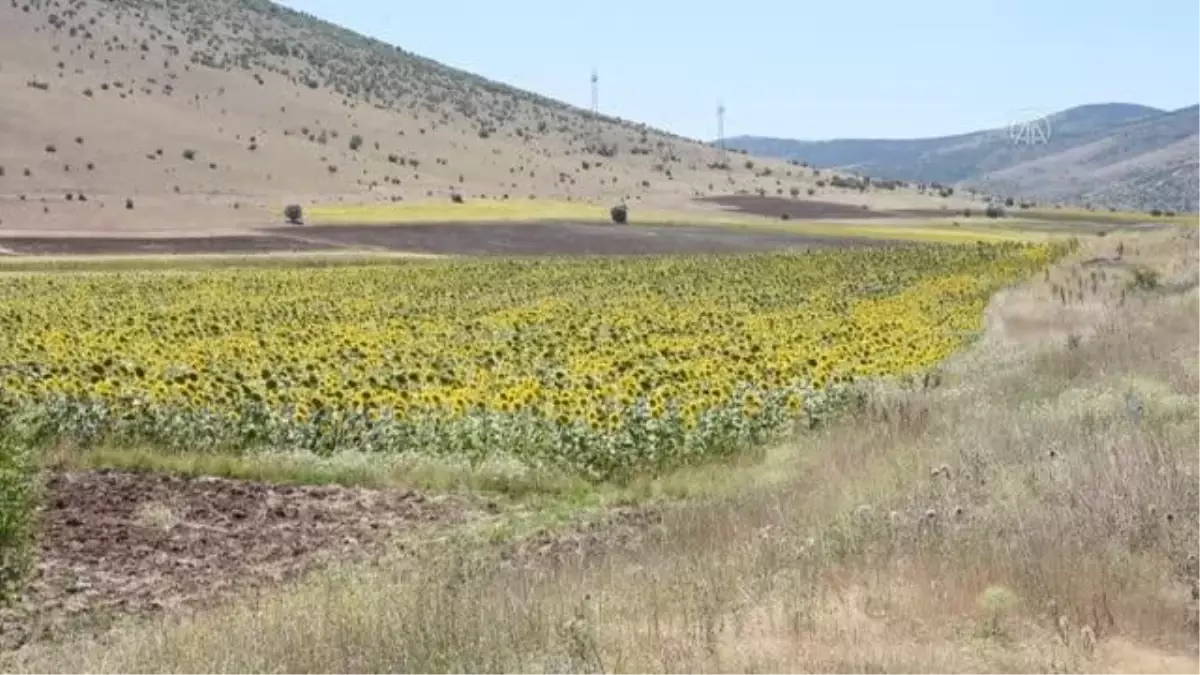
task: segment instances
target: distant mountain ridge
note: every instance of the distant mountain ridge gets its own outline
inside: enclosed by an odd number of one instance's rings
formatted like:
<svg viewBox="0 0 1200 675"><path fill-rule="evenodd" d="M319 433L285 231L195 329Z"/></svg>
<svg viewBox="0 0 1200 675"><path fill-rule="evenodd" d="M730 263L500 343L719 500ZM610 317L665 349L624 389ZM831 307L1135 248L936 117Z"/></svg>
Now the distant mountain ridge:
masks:
<svg viewBox="0 0 1200 675"><path fill-rule="evenodd" d="M726 146L755 154L808 162L814 166L841 169L875 177L930 183L962 184L988 191L1044 201L1059 201L1138 209L1158 208L1197 211L1200 174L1197 169L1200 150L1200 104L1172 111L1128 103L1106 103L1077 106L1047 117L1049 136L1047 143L1022 144L1014 142L1007 127L941 137L917 139L844 139L809 141L749 136L726 139Z"/></svg>

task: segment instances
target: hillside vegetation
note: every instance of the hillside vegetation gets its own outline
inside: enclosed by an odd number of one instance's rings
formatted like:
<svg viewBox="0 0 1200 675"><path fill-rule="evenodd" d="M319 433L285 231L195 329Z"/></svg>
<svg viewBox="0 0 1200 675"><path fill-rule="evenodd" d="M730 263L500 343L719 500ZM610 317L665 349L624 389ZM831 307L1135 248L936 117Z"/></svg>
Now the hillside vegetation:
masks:
<svg viewBox="0 0 1200 675"><path fill-rule="evenodd" d="M813 142L761 137L741 137L729 140L729 146L765 155L804 160L817 166L841 168L883 178L926 182L961 183L994 193L1031 199L1142 210L1163 209L1195 212L1200 184L1197 173L1200 144L1200 105L1169 112L1139 105L1115 104L1082 105L1047 117L1050 134L1047 143L1015 144L1008 128L992 129L954 136L910 140L852 139Z"/></svg>
<svg viewBox="0 0 1200 675"><path fill-rule="evenodd" d="M738 159L725 171L717 149L630 122L604 117L448 67L263 0L102 1L98 0L4 0L0 15L0 228L51 230L235 227L240 222L277 218L285 202L446 200L454 192L469 200L585 200L608 204L621 200L670 208L690 206L693 196L743 192L808 199L920 206L945 203L902 190L869 195L819 184L814 171L776 161Z"/></svg>

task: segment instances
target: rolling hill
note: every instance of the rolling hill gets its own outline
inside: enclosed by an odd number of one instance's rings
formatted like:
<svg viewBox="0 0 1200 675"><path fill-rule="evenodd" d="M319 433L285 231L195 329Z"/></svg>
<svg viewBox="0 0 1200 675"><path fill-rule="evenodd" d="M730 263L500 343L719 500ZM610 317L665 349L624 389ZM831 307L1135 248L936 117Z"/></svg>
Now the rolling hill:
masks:
<svg viewBox="0 0 1200 675"><path fill-rule="evenodd" d="M816 166L844 169L876 177L912 181L970 185L991 192L1049 201L1072 202L1138 209L1162 208L1193 211L1197 209L1197 156L1200 145L1200 105L1169 112L1135 104L1113 103L1074 107L1046 118L1051 132L1047 143L1015 144L1007 127L951 136L910 140L858 139L807 141L745 136L726 140L728 146L763 155L802 160Z"/></svg>
<svg viewBox="0 0 1200 675"><path fill-rule="evenodd" d="M777 160L737 161L725 171L721 153L707 144L585 110L463 72L264 0L0 0L0 209L0 230L75 231L181 230L214 232L279 218L283 204L447 199L454 192L468 200L545 199L666 208L717 208L694 201L694 197L743 192L919 208L947 203L906 190L866 194L820 185L814 172Z"/></svg>

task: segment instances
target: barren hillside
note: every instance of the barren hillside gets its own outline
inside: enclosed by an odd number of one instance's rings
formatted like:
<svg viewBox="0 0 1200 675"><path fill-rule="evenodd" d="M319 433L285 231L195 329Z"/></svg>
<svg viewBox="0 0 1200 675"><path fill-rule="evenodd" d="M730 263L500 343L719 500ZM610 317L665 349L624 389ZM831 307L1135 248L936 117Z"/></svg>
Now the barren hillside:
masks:
<svg viewBox="0 0 1200 675"><path fill-rule="evenodd" d="M731 138L730 145L766 155L807 160L816 165L861 171L884 178L966 184L996 193L1050 201L1083 203L1142 210L1157 208L1190 211L1197 210L1198 105L1169 112L1136 104L1109 103L1077 106L1046 118L1051 134L1046 143L1014 144L1007 127L954 136L908 140L850 139L814 142L760 137Z"/></svg>
<svg viewBox="0 0 1200 675"><path fill-rule="evenodd" d="M1007 128L990 129L950 136L910 139L840 139L813 141L747 136L730 139L730 146L769 156L804 159L817 166L844 168L863 171L879 177L918 181L935 181L954 183L973 180L983 173L997 171L1074 146L1082 139L1092 139L1130 121L1162 114L1161 110L1134 104L1082 105L1054 115L1048 144L1030 144L1014 143Z"/></svg>
<svg viewBox="0 0 1200 675"><path fill-rule="evenodd" d="M562 199L694 207L692 197L742 191L879 206L935 207L945 201L906 190L860 191L829 187L810 169L732 155L730 172L720 169L721 154L712 147L624 121L593 117L588 112L458 71L263 0L2 0L0 20L0 229L44 230L219 229L276 217L283 203L444 198L456 191L468 199Z"/></svg>
<svg viewBox="0 0 1200 675"><path fill-rule="evenodd" d="M1197 211L1198 161L1198 129L1200 125L1200 106L1193 106L1119 125L1066 150L1024 162L981 176L976 182L988 189L1042 199L1079 201L1141 209L1163 208L1190 211Z"/></svg>

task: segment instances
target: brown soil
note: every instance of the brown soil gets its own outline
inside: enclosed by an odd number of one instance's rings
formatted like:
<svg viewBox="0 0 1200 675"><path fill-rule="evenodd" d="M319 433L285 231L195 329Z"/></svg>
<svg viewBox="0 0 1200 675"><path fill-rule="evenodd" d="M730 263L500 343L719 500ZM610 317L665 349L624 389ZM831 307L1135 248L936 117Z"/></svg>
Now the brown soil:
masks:
<svg viewBox="0 0 1200 675"><path fill-rule="evenodd" d="M724 229L704 226L625 226L563 222L539 223L469 223L380 226L315 226L265 230L244 236L133 238L105 237L28 237L0 238L0 248L17 255L71 255L241 253L288 252L332 250L368 250L460 255L533 255L556 254L586 255L741 252L794 248L834 248L888 243L850 238L818 237L787 233Z"/></svg>
<svg viewBox="0 0 1200 675"><path fill-rule="evenodd" d="M697 201L715 204L742 213L781 219L785 215L792 219L810 220L815 219L869 219L902 217L913 218L946 217L954 215L955 211L934 209L874 210L848 204L807 199L749 195L726 195L702 198Z"/></svg>
<svg viewBox="0 0 1200 675"><path fill-rule="evenodd" d="M426 224L385 227L363 226L354 227L334 226L305 228L305 234L354 246L375 246L387 249L427 253L471 255L606 254L643 254L757 251L790 248L825 248L863 245L863 240L806 236L781 232L734 230L702 226L627 226L559 222L508 224L496 223Z"/></svg>
<svg viewBox="0 0 1200 675"><path fill-rule="evenodd" d="M379 491L331 486L281 486L206 477L187 478L164 475L97 471L56 474L48 482L39 536L40 558L33 582L21 603L0 613L0 648L11 648L33 639L46 639L85 627L102 628L114 618L157 612L292 578L332 555L341 560L380 551L390 537L430 524L461 522L467 517L463 506L443 498L428 498L411 491Z"/></svg>

